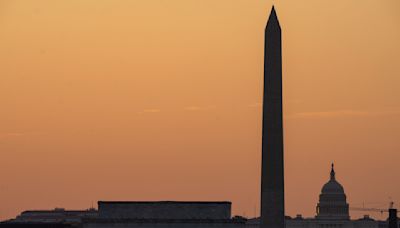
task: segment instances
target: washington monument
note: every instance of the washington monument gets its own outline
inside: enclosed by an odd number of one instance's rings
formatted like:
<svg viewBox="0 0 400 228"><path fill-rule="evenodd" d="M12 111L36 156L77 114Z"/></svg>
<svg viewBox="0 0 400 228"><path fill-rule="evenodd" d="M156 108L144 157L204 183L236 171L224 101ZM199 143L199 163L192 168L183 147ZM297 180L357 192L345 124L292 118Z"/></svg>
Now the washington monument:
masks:
<svg viewBox="0 0 400 228"><path fill-rule="evenodd" d="M284 219L284 174L283 151L283 133L282 110L282 68L281 45L281 30L277 16L273 6L265 30L265 44L264 67L264 86L263 109L262 146L262 162L261 185L261 228L284 228L285 224Z"/></svg>

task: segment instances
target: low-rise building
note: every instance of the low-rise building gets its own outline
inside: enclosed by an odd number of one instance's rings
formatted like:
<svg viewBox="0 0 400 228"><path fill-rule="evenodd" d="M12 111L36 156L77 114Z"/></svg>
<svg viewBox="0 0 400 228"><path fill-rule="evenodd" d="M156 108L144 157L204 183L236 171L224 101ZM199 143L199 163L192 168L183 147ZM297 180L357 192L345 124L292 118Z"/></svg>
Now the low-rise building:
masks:
<svg viewBox="0 0 400 228"><path fill-rule="evenodd" d="M99 214L97 218L84 219L82 223L82 227L89 228L106 228L110 227L127 228L154 228L161 227L166 228L170 227L179 228L205 228L209 227L222 228L245 228L245 220L231 218L231 202L188 202L170 201L148 202L132 202L126 201L110 202L98 201Z"/></svg>

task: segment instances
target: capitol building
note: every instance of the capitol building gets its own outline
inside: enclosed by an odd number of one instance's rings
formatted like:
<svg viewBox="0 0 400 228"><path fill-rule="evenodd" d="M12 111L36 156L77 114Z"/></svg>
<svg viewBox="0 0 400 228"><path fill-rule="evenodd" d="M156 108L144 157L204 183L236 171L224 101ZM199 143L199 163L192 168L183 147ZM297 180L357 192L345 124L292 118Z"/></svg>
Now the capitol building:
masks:
<svg viewBox="0 0 400 228"><path fill-rule="evenodd" d="M366 215L362 218L353 220L350 219L349 210L349 205L347 202L347 198L343 186L337 181L333 163L331 168L329 181L323 185L319 197L319 201L316 206L316 216L312 218L303 218L300 214L293 218L286 216L285 224L286 228L387 228L387 222L383 221L375 220ZM246 227L259 227L259 218L256 218L247 220Z"/></svg>

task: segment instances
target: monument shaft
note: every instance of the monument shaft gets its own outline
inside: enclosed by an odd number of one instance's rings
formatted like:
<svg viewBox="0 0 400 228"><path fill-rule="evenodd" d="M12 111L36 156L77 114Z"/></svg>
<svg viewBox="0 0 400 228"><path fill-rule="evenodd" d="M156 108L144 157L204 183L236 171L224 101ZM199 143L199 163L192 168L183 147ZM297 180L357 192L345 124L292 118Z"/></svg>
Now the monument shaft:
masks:
<svg viewBox="0 0 400 228"><path fill-rule="evenodd" d="M261 228L284 228L285 219L284 206L284 174L283 151L283 131L282 108L282 68L281 45L281 29L274 9L273 7L270 16L268 20L265 32L264 81L263 114L262 139L262 152L261 197Z"/></svg>

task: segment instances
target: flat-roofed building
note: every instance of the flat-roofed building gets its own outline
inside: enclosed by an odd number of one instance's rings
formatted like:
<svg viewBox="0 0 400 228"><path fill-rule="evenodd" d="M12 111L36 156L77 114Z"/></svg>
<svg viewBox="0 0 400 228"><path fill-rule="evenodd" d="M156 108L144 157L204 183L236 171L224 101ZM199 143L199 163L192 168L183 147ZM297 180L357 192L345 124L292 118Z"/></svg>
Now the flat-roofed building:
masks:
<svg viewBox="0 0 400 228"><path fill-rule="evenodd" d="M108 201L99 201L98 204L99 214L99 218L110 219L209 219L226 220L231 218L231 202L202 202L194 201L190 202L184 201Z"/></svg>
<svg viewBox="0 0 400 228"><path fill-rule="evenodd" d="M98 210L99 216L96 218L90 218L83 220L82 227L90 228L117 227L121 228L128 227L133 228L138 227L142 228L159 227L169 227L184 228L189 227L200 228L213 227L218 228L245 227L245 220L231 218L231 202L224 201L222 202L186 201L98 201Z"/></svg>

